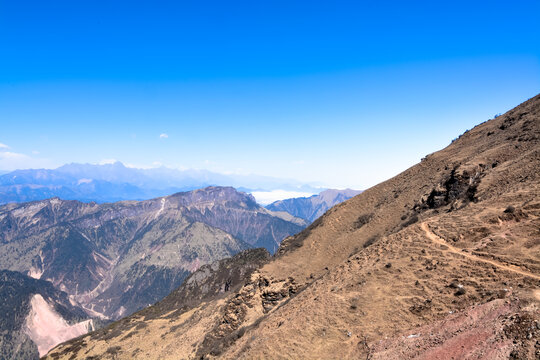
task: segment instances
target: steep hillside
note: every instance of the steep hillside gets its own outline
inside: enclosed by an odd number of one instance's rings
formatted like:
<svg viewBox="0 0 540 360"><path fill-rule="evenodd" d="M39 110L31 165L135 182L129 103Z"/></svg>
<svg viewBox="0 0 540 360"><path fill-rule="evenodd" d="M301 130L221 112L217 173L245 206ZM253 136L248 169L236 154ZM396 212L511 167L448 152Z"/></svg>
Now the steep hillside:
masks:
<svg viewBox="0 0 540 360"><path fill-rule="evenodd" d="M267 209L274 211L283 211L295 216L303 219L311 223L312 222L324 214L330 208L360 193L361 191L348 189L342 190L329 189L310 197L294 198L276 201L271 204L266 206Z"/></svg>
<svg viewBox="0 0 540 360"><path fill-rule="evenodd" d="M139 340L136 350L129 346L124 331L106 338L112 355L90 336L79 338L76 347L69 343L59 346L47 356L52 359L93 356L105 359L151 358L158 359L177 358L179 354L191 359L209 358L242 359L265 358L326 359L360 358L395 359L413 358L432 359L462 358L477 359L532 359L538 356L540 283L540 94L501 116L481 124L461 136L444 149L425 157L419 164L333 208L302 232L283 241L274 258L252 274L248 282L231 295L170 315L179 340L165 349L159 346L160 341L145 343L144 338L155 338L155 326L169 326L148 320L149 331L135 334L129 344Z"/></svg>
<svg viewBox="0 0 540 360"><path fill-rule="evenodd" d="M85 308L89 314L109 318L119 318L159 300L178 287L187 276L202 265L231 256L250 247L266 247L271 251L276 249L282 239L301 230L301 220L290 221L257 205L251 196L236 191L232 188L213 187L141 202L122 202L102 205L54 199L22 204L11 204L0 207L0 268L20 271L33 277L50 280L55 287L68 293L71 299Z"/></svg>
<svg viewBox="0 0 540 360"><path fill-rule="evenodd" d="M133 356L143 358L161 357L165 354L170 357L176 357L180 354L192 352L192 339L198 339L209 325L218 320L220 312L212 312L214 302L221 303L241 286L251 278L252 272L268 261L270 257L267 251L259 248L244 251L231 258L224 259L202 267L188 277L180 287L155 305L144 309L128 317L122 319L85 337L72 340L67 347L63 348L56 357L78 351L85 346L89 338L93 344L92 355L98 358L105 357L114 357L120 355L119 347L109 345L109 341L122 336L124 344L121 352L124 357ZM202 302L211 305L202 311L196 307ZM156 349L158 345L160 350Z"/></svg>
<svg viewBox="0 0 540 360"><path fill-rule="evenodd" d="M88 318L87 314L81 309L72 305L69 300L67 294L54 288L50 282L31 278L23 274L1 269L0 274L0 325L0 359L20 359L24 360L37 359L48 352L52 347L60 342L65 341L94 329L94 321ZM46 323L41 319L46 319Z"/></svg>

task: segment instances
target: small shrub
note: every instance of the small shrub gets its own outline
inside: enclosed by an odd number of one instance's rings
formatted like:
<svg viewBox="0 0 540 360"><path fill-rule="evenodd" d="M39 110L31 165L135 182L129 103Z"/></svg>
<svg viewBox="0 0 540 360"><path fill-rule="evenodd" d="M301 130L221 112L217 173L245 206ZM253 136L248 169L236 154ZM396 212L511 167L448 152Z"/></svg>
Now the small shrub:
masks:
<svg viewBox="0 0 540 360"><path fill-rule="evenodd" d="M402 229L407 227L419 221L419 218L417 214L412 215L407 221L404 222L401 226Z"/></svg>
<svg viewBox="0 0 540 360"><path fill-rule="evenodd" d="M380 236L378 235L373 235L375 236L371 236L363 245L363 248L366 248L373 244L376 240L377 241Z"/></svg>
<svg viewBox="0 0 540 360"><path fill-rule="evenodd" d="M511 205L507 207L504 211L504 213L506 213L513 214L515 211L516 210L514 206Z"/></svg>
<svg viewBox="0 0 540 360"><path fill-rule="evenodd" d="M360 215L354 223L354 225L353 225L355 229L358 229L367 224L371 219L373 215L372 213L370 214L366 214Z"/></svg>
<svg viewBox="0 0 540 360"><path fill-rule="evenodd" d="M109 347L106 351L107 354L116 355L120 352L121 348L120 346L112 346L114 347Z"/></svg>

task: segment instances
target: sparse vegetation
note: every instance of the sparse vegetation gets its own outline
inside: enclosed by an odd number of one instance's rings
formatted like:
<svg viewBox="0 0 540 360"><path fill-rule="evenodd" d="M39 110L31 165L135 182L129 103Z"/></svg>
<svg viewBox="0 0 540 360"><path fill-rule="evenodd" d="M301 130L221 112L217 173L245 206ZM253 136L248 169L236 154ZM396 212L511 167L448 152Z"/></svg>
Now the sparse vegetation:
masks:
<svg viewBox="0 0 540 360"><path fill-rule="evenodd" d="M401 228L404 228L416 223L419 221L419 218L417 214L412 214L406 221L402 223Z"/></svg>
<svg viewBox="0 0 540 360"><path fill-rule="evenodd" d="M370 214L366 214L360 215L354 223L353 226L356 229L358 229L369 223L373 216L373 213L368 213Z"/></svg>
<svg viewBox="0 0 540 360"><path fill-rule="evenodd" d="M515 213L515 209L516 210L514 206L510 205L504 210L504 213L508 213L511 214Z"/></svg>
<svg viewBox="0 0 540 360"><path fill-rule="evenodd" d="M112 356L114 360L115 359L116 359L118 355L119 355L121 351L121 347L119 346L114 346L107 348L107 349L105 353Z"/></svg>
<svg viewBox="0 0 540 360"><path fill-rule="evenodd" d="M369 237L363 245L363 248L366 248L370 246L376 242L380 237L380 235L374 235L370 237Z"/></svg>

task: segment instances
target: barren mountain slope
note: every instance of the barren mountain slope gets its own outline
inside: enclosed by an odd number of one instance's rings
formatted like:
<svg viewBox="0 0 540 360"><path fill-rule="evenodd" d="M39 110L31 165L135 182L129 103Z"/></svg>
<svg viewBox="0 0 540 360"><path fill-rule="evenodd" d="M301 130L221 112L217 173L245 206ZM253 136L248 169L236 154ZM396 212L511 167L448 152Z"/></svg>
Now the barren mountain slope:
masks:
<svg viewBox="0 0 540 360"><path fill-rule="evenodd" d="M540 336L539 314L540 286L540 96L536 96L502 116L484 123L467 132L446 148L423 159L421 163L394 177L333 208L302 232L285 240L273 260L252 274L250 280L236 294L207 303L176 317L178 338L190 335L191 349L182 348L172 356L162 352L158 343L141 345L140 351L146 351L145 345L153 347L155 358L322 358L326 359L363 358L401 359L405 358L444 359L453 355L471 358L536 358L535 342ZM137 353L126 352L123 338L125 333L108 338L108 345L114 348L114 354L99 352L91 338L85 337L76 349L63 344L49 354L50 358L98 356L102 358L137 358ZM198 321L193 319L206 313L210 316Z"/></svg>

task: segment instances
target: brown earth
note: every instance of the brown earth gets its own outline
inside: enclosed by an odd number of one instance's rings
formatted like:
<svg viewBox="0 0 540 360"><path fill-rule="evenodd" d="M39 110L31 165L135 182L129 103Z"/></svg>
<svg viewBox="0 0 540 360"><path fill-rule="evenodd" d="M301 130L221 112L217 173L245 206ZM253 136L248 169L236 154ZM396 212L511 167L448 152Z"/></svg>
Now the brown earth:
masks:
<svg viewBox="0 0 540 360"><path fill-rule="evenodd" d="M333 208L302 232L285 240L272 260L253 273L248 281L234 293L215 300L205 301L172 318L160 317L145 321L148 331L133 336L127 342L125 332L97 342L90 335L79 339L77 348L71 343L60 345L47 356L52 359L101 358L108 359L141 358L312 359L410 359L503 359L540 359L540 311L540 94L501 116L481 124L461 136L445 149L427 156L418 164L398 175ZM164 344L160 331L169 331L173 326L175 330L175 339Z"/></svg>

